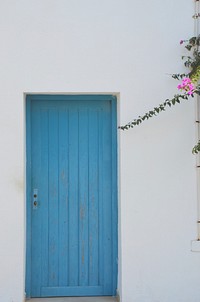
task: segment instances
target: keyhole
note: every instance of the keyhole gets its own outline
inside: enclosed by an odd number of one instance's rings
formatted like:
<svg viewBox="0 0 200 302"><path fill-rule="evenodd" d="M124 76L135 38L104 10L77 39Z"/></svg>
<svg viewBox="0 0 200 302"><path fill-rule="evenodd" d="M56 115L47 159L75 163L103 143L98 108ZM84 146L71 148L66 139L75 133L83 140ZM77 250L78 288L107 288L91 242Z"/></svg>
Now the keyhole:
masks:
<svg viewBox="0 0 200 302"><path fill-rule="evenodd" d="M34 202L34 206L37 206L37 202L35 200Z"/></svg>

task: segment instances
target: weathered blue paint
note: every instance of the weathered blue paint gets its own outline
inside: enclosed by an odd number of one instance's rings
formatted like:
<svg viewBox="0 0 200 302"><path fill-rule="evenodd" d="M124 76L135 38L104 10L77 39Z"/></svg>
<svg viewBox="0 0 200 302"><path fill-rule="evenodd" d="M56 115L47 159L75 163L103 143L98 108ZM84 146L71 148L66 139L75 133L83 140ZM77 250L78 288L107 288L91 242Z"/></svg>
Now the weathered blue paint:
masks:
<svg viewBox="0 0 200 302"><path fill-rule="evenodd" d="M117 152L116 97L109 95L28 95L27 100L27 238L26 285L26 297L73 296L116 295L117 279ZM37 199L37 206L33 205Z"/></svg>

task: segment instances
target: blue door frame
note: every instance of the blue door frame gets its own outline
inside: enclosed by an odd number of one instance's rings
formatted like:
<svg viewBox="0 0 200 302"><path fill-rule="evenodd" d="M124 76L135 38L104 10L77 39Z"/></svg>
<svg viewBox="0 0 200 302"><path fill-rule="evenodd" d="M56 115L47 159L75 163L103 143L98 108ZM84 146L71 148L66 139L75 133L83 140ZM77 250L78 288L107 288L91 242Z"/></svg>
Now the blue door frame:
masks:
<svg viewBox="0 0 200 302"><path fill-rule="evenodd" d="M117 287L118 230L117 189L117 128L116 97L112 95L27 95L26 100L26 174L27 190L26 194L27 204L26 218L27 224L26 249L26 297L75 296L99 296L108 295L115 296Z"/></svg>

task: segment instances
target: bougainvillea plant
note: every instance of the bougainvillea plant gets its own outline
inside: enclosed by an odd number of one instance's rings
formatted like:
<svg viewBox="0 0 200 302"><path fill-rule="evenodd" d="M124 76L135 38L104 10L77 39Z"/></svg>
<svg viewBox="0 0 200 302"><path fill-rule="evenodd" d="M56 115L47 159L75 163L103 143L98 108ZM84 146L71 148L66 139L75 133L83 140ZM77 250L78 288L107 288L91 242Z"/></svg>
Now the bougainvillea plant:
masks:
<svg viewBox="0 0 200 302"><path fill-rule="evenodd" d="M127 130L141 124L143 121L147 120L152 117L157 115L163 111L168 107L172 107L172 106L194 97L195 94L200 96L200 87L199 83L200 75L200 53L199 49L200 43L200 36L195 36L187 40L181 40L179 44L185 44L185 48L187 49L191 56L181 56L184 61L184 65L189 69L188 73L184 74L172 74L172 78L173 78L179 81L179 83L177 87L178 93L174 95L173 99L167 99L161 104L157 107L155 107L151 110L143 115L137 118L123 126L118 127L123 130ZM200 150L200 140L195 146L194 146L192 150L193 154L197 154Z"/></svg>

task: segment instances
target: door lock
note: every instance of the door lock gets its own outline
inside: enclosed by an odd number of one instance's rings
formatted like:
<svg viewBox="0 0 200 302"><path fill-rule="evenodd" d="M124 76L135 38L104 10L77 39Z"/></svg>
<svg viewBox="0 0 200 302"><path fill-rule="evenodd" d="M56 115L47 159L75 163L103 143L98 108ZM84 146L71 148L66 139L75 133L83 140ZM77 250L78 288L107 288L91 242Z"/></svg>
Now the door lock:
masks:
<svg viewBox="0 0 200 302"><path fill-rule="evenodd" d="M33 192L33 209L37 209L38 205L38 189L34 189Z"/></svg>

